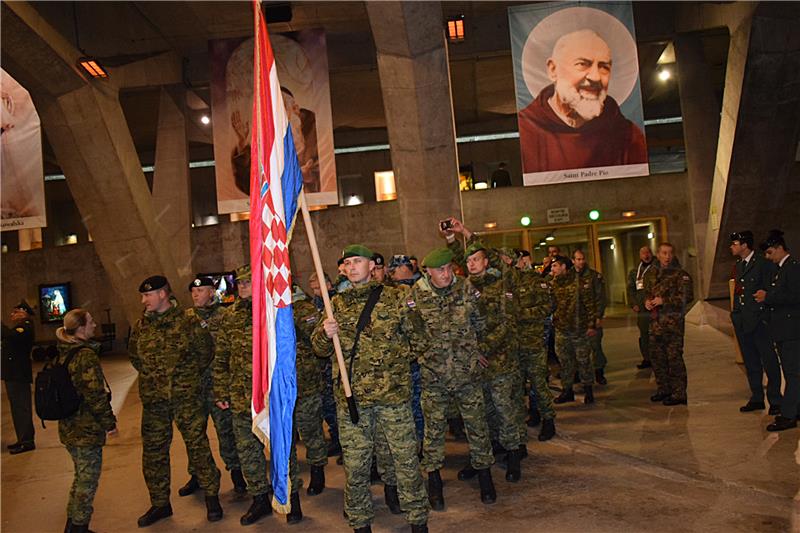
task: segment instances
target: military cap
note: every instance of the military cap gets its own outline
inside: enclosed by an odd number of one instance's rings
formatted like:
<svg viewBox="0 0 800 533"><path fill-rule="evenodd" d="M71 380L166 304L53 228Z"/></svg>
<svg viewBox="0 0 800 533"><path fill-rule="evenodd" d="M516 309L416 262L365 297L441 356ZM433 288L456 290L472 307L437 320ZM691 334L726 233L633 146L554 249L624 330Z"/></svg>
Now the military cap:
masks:
<svg viewBox="0 0 800 533"><path fill-rule="evenodd" d="M731 244L732 243L737 241L748 245L748 247L752 249L754 244L754 235L752 231L747 230L740 232L732 232L729 236Z"/></svg>
<svg viewBox="0 0 800 533"><path fill-rule="evenodd" d="M428 268L439 268L449 263L453 260L454 256L452 251L445 247L435 249L423 258L422 266Z"/></svg>
<svg viewBox="0 0 800 533"><path fill-rule="evenodd" d="M570 259L565 256L561 255L557 255L553 257L551 262L557 262L561 264L562 265L567 266L569 267L571 263Z"/></svg>
<svg viewBox="0 0 800 533"><path fill-rule="evenodd" d="M168 285L168 281L166 277L160 275L157 275L146 278L140 285L138 289L140 293L144 293L165 288Z"/></svg>
<svg viewBox="0 0 800 533"><path fill-rule="evenodd" d="M406 266L413 267L410 256L399 254L396 255L393 255L389 265L389 270L393 270L401 266Z"/></svg>
<svg viewBox="0 0 800 533"><path fill-rule="evenodd" d="M466 249L464 257L467 258L471 256L479 251L484 251L485 253L485 247L479 243L474 243L469 246Z"/></svg>
<svg viewBox="0 0 800 533"><path fill-rule="evenodd" d="M768 248L773 247L780 246L787 250L787 248L785 240L783 236L784 232L780 230L775 229L770 231L767 237L764 242L760 246L762 250L766 251Z"/></svg>
<svg viewBox="0 0 800 533"><path fill-rule="evenodd" d="M368 259L372 260L374 254L369 248L363 245L357 244L352 244L346 247L345 247L342 253L342 259L353 257L364 257Z"/></svg>
<svg viewBox="0 0 800 533"><path fill-rule="evenodd" d="M516 255L518 260L519 259L523 257L530 257L531 255L529 251L524 249L516 249L514 250L517 255Z"/></svg>
<svg viewBox="0 0 800 533"><path fill-rule="evenodd" d="M27 313L28 315L32 315L34 314L33 310L25 300L23 298L14 308L14 309L18 309L23 311Z"/></svg>
<svg viewBox="0 0 800 533"><path fill-rule="evenodd" d="M235 273L237 281L244 280L251 281L251 268L250 264L245 264L236 269Z"/></svg>
<svg viewBox="0 0 800 533"><path fill-rule="evenodd" d="M384 256L379 253L374 253L371 259L375 262L376 266L385 266L385 261Z"/></svg>
<svg viewBox="0 0 800 533"><path fill-rule="evenodd" d="M214 283L212 278L208 277L196 277L189 285L189 290L196 287L214 287Z"/></svg>

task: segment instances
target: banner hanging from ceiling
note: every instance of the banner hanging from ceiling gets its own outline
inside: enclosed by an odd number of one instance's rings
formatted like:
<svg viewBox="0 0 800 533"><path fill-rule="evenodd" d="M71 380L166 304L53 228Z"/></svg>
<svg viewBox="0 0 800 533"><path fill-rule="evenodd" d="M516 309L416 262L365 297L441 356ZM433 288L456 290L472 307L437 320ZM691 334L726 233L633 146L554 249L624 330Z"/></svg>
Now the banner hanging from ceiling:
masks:
<svg viewBox="0 0 800 533"><path fill-rule="evenodd" d="M632 7L630 3L560 2L509 7L509 20L524 186L649 175L649 171Z"/></svg>
<svg viewBox="0 0 800 533"><path fill-rule="evenodd" d="M46 219L41 132L40 119L28 91L6 72L0 70L0 89L2 101L0 108L0 142L2 153L0 160L1 203L2 211L0 222L3 231L46 227Z"/></svg>
<svg viewBox="0 0 800 533"><path fill-rule="evenodd" d="M338 204L326 39L323 29L308 29L295 32L269 35L281 84L281 93L291 128L303 177L305 195L310 206ZM211 91L217 200L219 214L249 211L250 161L250 144L253 79L253 38L216 40L210 41Z"/></svg>

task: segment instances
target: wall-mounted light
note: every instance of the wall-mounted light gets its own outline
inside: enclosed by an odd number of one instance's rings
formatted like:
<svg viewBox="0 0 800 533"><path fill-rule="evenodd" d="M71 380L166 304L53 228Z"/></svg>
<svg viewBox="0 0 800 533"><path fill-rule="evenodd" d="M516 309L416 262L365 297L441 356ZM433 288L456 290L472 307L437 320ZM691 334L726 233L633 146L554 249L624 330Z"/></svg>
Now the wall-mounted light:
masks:
<svg viewBox="0 0 800 533"><path fill-rule="evenodd" d="M348 197L345 203L346 206L353 206L360 205L364 203L363 199L360 195L356 195L355 194L348 196Z"/></svg>
<svg viewBox="0 0 800 533"><path fill-rule="evenodd" d="M665 68L661 68L658 73L658 79L663 82L665 82L671 78L671 72L669 69Z"/></svg>
<svg viewBox="0 0 800 533"><path fill-rule="evenodd" d="M600 213L598 210L594 209L595 210L591 210L588 214L588 218L593 221L596 221L600 219Z"/></svg>
<svg viewBox="0 0 800 533"><path fill-rule="evenodd" d="M613 251L614 249L615 251L615 244L612 242L609 247L609 249Z"/></svg>
<svg viewBox="0 0 800 533"><path fill-rule="evenodd" d="M88 74L94 78L109 78L107 71L102 67L97 59L90 57L81 57L78 61L78 65L84 69Z"/></svg>
<svg viewBox="0 0 800 533"><path fill-rule="evenodd" d="M465 37L464 15L462 14L448 20L447 25L448 40L453 43L463 42Z"/></svg>
<svg viewBox="0 0 800 533"><path fill-rule="evenodd" d="M488 223L484 223L484 228L487 229L493 229L497 227L497 223L495 222L486 222Z"/></svg>
<svg viewBox="0 0 800 533"><path fill-rule="evenodd" d="M636 216L637 212L635 211L623 211L622 213L622 217L625 218L632 218Z"/></svg>
<svg viewBox="0 0 800 533"><path fill-rule="evenodd" d="M525 215L526 216L521 217L520 222L521 225L526 227L530 225L531 223L531 219L529 216Z"/></svg>
<svg viewBox="0 0 800 533"><path fill-rule="evenodd" d="M76 233L70 233L66 235L64 239L64 243L69 245L73 244L77 244L78 240L77 235Z"/></svg>
<svg viewBox="0 0 800 533"><path fill-rule="evenodd" d="M654 233L652 232L648 232L647 237L649 239L653 239L654 237Z"/></svg>

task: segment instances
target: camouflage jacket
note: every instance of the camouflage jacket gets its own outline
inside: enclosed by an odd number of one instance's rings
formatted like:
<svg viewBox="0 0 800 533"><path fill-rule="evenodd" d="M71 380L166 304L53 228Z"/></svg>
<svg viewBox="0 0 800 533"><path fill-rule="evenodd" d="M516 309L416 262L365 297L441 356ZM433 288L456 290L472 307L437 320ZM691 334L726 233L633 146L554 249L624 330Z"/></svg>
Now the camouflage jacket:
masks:
<svg viewBox="0 0 800 533"><path fill-rule="evenodd" d="M296 362L297 386L297 398L321 394L324 388L323 377L321 371L324 364L315 354L311 342L311 335L317 325L321 321L322 315L315 305L309 299L294 300L293 309L297 341Z"/></svg>
<svg viewBox="0 0 800 533"><path fill-rule="evenodd" d="M428 277L423 277L413 286L405 304L422 318L419 328L415 328L412 341L415 350L418 354L423 384L438 383L450 388L457 387L476 380L482 374L482 369L478 363L480 352L476 333L480 318L478 308L465 280L455 275L451 285L445 288L437 288L432 285Z"/></svg>
<svg viewBox="0 0 800 533"><path fill-rule="evenodd" d="M216 349L213 366L213 385L214 397L216 401L226 401L230 403L230 409L235 413L251 413L252 393L252 298L239 298L226 311L222 326L222 330L217 338Z"/></svg>
<svg viewBox="0 0 800 533"><path fill-rule="evenodd" d="M660 296L664 304L650 311L650 333L657 335L679 331L682 332L684 328L684 318L689 306L693 299L693 286L691 276L681 268L672 266L663 267L654 262L654 267L649 269L643 279L645 293L647 300Z"/></svg>
<svg viewBox="0 0 800 533"><path fill-rule="evenodd" d="M407 346L414 319L409 312L406 302L409 291L407 287L384 287L381 296L372 312L370 324L362 331L350 374L351 387L358 404L366 405L383 404L398 404L410 401L411 388L409 362L415 358ZM332 300L334 315L339 325L339 335L346 365L350 368L350 352L354 342L357 321L372 290L377 286L378 282L370 282L364 285L350 288L334 296ZM333 343L324 332L322 320L315 328L311 338L314 350L318 357L330 357L333 353ZM343 388L335 383L334 388L338 401L344 401ZM334 383L339 380L339 365L334 361L332 367Z"/></svg>
<svg viewBox="0 0 800 533"><path fill-rule="evenodd" d="M211 363L213 356L213 342L207 328L196 317L188 316L176 302L164 313L146 313L137 322L131 334L128 347L131 363L139 373L139 392L142 403L146 405L153 402L199 396L202 374Z"/></svg>
<svg viewBox="0 0 800 533"><path fill-rule="evenodd" d="M516 326L517 311L513 292L509 292L506 287L503 278L499 278L487 271L483 275L477 276L471 275L468 279L468 291L474 304L477 308L480 319L477 324L477 335L481 352L490 361L486 374L490 379L504 372L515 371L518 365L516 354L517 349Z"/></svg>
<svg viewBox="0 0 800 533"><path fill-rule="evenodd" d="M554 302L550 283L534 270L518 271L518 283L517 287L518 301L518 312L517 319L518 338L521 345L528 346L538 346L544 343L544 325L546 318L553 312Z"/></svg>
<svg viewBox="0 0 800 533"><path fill-rule="evenodd" d="M597 318L597 303L594 288L590 277L578 276L574 270L570 270L560 276L553 277L551 283L556 304L553 320L555 327L561 331L585 333L590 327L594 327Z"/></svg>
<svg viewBox="0 0 800 533"><path fill-rule="evenodd" d="M96 349L87 342L81 342L77 344L60 343L57 361L63 364L66 360L70 351L76 349L68 368L73 385L82 398L78 411L68 418L59 421L58 426L60 442L66 446L102 446L106 441L106 432L114 428L116 421L105 386L105 380Z"/></svg>
<svg viewBox="0 0 800 533"><path fill-rule="evenodd" d="M576 272L579 277L583 279L588 278L591 282L595 297L597 318L603 318L607 304L605 289L605 280L600 273L592 269L586 267L579 273Z"/></svg>
<svg viewBox="0 0 800 533"><path fill-rule="evenodd" d="M212 338L214 345L222 326L226 308L216 302L210 306L201 308L197 307L187 308L186 314L199 320L202 326L206 326ZM211 386L213 369L213 363L206 368L202 378L204 389Z"/></svg>

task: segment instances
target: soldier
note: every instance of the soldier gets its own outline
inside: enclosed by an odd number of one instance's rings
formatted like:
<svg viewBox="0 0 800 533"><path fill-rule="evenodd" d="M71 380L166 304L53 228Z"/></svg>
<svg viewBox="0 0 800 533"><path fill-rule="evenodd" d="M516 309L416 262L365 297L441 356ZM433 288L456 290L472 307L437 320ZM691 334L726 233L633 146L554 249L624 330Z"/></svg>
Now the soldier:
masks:
<svg viewBox="0 0 800 533"><path fill-rule="evenodd" d="M466 480L478 474L482 502L488 504L497 501L490 468L494 461L492 453L482 387L482 359L476 332L481 317L464 279L454 275L452 265L453 254L447 247L432 251L422 260L427 274L413 287L405 305L420 315L425 326L414 337L415 350L420 354L420 371L422 382L422 405L425 425L422 466L428 474L429 501L434 510L443 510L444 502L440 470L444 464L445 432L447 428L447 409L452 401L463 418L470 450L470 464L459 473L459 479Z"/></svg>
<svg viewBox="0 0 800 533"><path fill-rule="evenodd" d="M6 390L17 440L12 444L8 446L9 453L13 455L30 451L35 449L34 437L35 433L32 417L31 387L32 379L31 352L34 341L33 311L23 299L11 312L11 327L2 324L2 370L0 374L6 386Z"/></svg>
<svg viewBox="0 0 800 533"><path fill-rule="evenodd" d="M628 304L637 315L637 326L639 330L639 346L642 357L642 362L636 365L640 370L652 367L649 356L649 326L650 314L645 308L644 303L646 295L644 289L644 284L643 280L644 276L649 269L653 267L653 258L651 249L647 246L642 246L639 251L640 262L637 268L631 270L628 275L627 286L627 296Z"/></svg>
<svg viewBox="0 0 800 533"><path fill-rule="evenodd" d="M770 404L769 415L780 415L781 393L780 365L772 343L766 321L765 305L756 301L753 295L759 290L766 290L772 281L776 270L775 265L761 255L754 252L754 237L752 231L744 231L730 234L730 251L737 259L735 267L735 278L737 282L737 290L734 296L731 318L747 371L747 378L751 393L750 398L746 404L740 408L740 413L765 409L764 397L763 376L765 371L768 379L767 396Z"/></svg>
<svg viewBox="0 0 800 533"><path fill-rule="evenodd" d="M133 328L129 342L129 354L132 365L139 373L139 393L142 404L142 419L141 428L143 452L142 466L151 501L151 508L137 521L140 528L172 515L170 501L170 463L169 450L172 439L172 425L173 419L186 444L189 461L193 466L201 488L205 491L208 521L219 521L223 515L218 496L220 479L220 473L215 464L206 434L207 424L201 392L201 377L213 359L212 336L197 318L186 315L175 300L170 299L171 290L166 278L162 276L153 276L144 280L139 288L145 310L144 315Z"/></svg>
<svg viewBox="0 0 800 533"><path fill-rule="evenodd" d="M315 356L311 342L311 335L315 327L320 321L320 312L298 287L293 295L293 309L297 341L296 363L297 385L297 397L294 414L295 425L301 439L306 447L306 459L310 469L310 482L306 493L310 495L318 495L324 490L325 484L324 468L327 463L328 452L323 432L323 414L322 397L324 389L323 377L321 373L322 361Z"/></svg>
<svg viewBox="0 0 800 533"><path fill-rule="evenodd" d="M383 255L375 253L373 258L372 258L375 263L375 268L372 273L373 280L382 283L385 281L386 277L385 261Z"/></svg>
<svg viewBox="0 0 800 533"><path fill-rule="evenodd" d="M218 339L213 371L214 394L218 408L231 412L236 445L248 491L254 499L250 507L240 519L241 525L249 525L272 513L270 500L271 488L268 480L267 465L263 445L252 430L252 290L250 265L244 265L236 270L238 297L232 306L226 312ZM293 523L302 519L298 489L299 481L294 477L291 482L292 492L290 497L291 511L287 516L287 522ZM290 470L296 471L296 466L290 466Z"/></svg>
<svg viewBox="0 0 800 533"><path fill-rule="evenodd" d="M102 469L102 449L105 444L107 435L117 435L116 420L110 404L110 391L106 391L105 380L98 356L99 346L91 340L97 325L86 310L78 308L70 311L64 316L64 325L55 332L59 342L58 362L67 366L71 382L82 399L77 411L67 418L58 421L59 439L69 452L74 464L74 478L67 508L67 518L65 530L72 533L87 533L93 510L92 506Z"/></svg>
<svg viewBox="0 0 800 533"><path fill-rule="evenodd" d="M588 267L585 255L582 250L575 250L572 257L573 261L573 267L579 278L584 279L589 278L594 292L596 307L596 311L597 315L595 327L596 334L589 337L595 374L595 381L601 385L607 385L607 380L604 373L607 360L602 348L602 343L603 333L602 322L606 306L606 300L605 281L602 275L598 272Z"/></svg>
<svg viewBox="0 0 800 533"><path fill-rule="evenodd" d="M658 264L644 275L644 288L646 293L645 308L650 312L649 343L650 357L658 389L651 399L654 403L661 401L666 406L687 404L687 377L685 364L683 358L683 347L685 324L685 315L693 298L693 287L690 275L674 263L674 248L672 244L664 242L657 247Z"/></svg>
<svg viewBox="0 0 800 533"><path fill-rule="evenodd" d="M778 266L777 270L768 288L757 290L754 296L756 302L766 304L769 309L769 331L777 349L786 383L780 413L771 424L767 425L767 431L781 431L797 427L797 422L800 411L800 262L794 257L790 257L782 231L772 230L761 247L768 259Z"/></svg>
<svg viewBox="0 0 800 533"><path fill-rule="evenodd" d="M428 506L418 461L413 418L410 406L410 380L409 363L413 356L406 348L411 316L406 305L407 289L384 286L371 280L371 272L374 266L372 251L361 245L350 245L343 250L343 261L351 287L333 298L332 302L336 318L326 319L316 327L312 335L313 348L319 357L330 357L333 351L332 338L338 334L344 349L349 356L348 369L354 398L358 407L359 418L356 424L351 421L343 389L337 385L335 391L346 479L345 496L345 511L350 525L358 533L369 533L374 516L370 491L370 465L377 431L383 431L389 446L396 474L399 499L413 532L427 532ZM371 294L377 290L378 300L369 316L370 322L360 333L356 344L356 325ZM339 374L339 365L333 365L335 382Z"/></svg>
<svg viewBox="0 0 800 533"><path fill-rule="evenodd" d="M584 404L594 403L593 388L593 375L591 362L589 338L596 334L597 315L595 293L590 280L581 278L575 270L568 270L568 259L562 256L556 256L551 263L552 283L553 293L556 304L553 320L556 336L556 347L561 364L562 393L553 401L558 404L575 401L573 387L576 365L584 391Z"/></svg>
<svg viewBox="0 0 800 533"><path fill-rule="evenodd" d="M230 411L218 408L215 403L212 381L213 363L206 368L201 379L201 394L203 398L204 414L207 420L209 414L213 421L219 444L220 454L226 467L230 471L235 493L242 494L246 491L246 484L242 474L234 438ZM215 297L214 282L210 277L198 277L189 284L189 289L194 304L192 308L186 310L187 315L194 317L206 326L214 341L218 337L225 309ZM194 468L190 461L188 468L191 478L178 492L180 496L187 496L195 492L199 487L197 477L194 473Z"/></svg>

